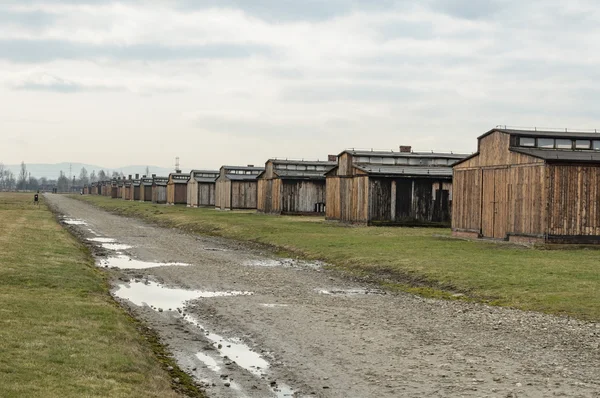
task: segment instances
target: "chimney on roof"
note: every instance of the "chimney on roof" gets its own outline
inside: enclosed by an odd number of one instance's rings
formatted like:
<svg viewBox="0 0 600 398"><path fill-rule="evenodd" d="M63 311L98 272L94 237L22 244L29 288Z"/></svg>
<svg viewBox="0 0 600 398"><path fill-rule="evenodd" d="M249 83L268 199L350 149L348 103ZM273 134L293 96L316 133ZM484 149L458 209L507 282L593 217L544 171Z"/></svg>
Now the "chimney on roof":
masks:
<svg viewBox="0 0 600 398"><path fill-rule="evenodd" d="M251 164L247 165L247 167L254 167L254 165L249 165Z"/></svg>
<svg viewBox="0 0 600 398"><path fill-rule="evenodd" d="M132 175L128 175L128 179L131 180L132 179Z"/></svg>
<svg viewBox="0 0 600 398"><path fill-rule="evenodd" d="M179 169L174 170L177 172L175 173L179 173L183 172Z"/></svg>
<svg viewBox="0 0 600 398"><path fill-rule="evenodd" d="M156 174L152 174L152 178L155 178L156 176Z"/></svg>
<svg viewBox="0 0 600 398"><path fill-rule="evenodd" d="M148 176L144 175L143 174L142 178L146 178Z"/></svg>
<svg viewBox="0 0 600 398"><path fill-rule="evenodd" d="M328 161L332 162L336 162L337 160L337 156L335 155L328 155Z"/></svg>
<svg viewBox="0 0 600 398"><path fill-rule="evenodd" d="M401 153L408 153L412 152L412 148L411 146L407 146L401 145L399 148Z"/></svg>
<svg viewBox="0 0 600 398"><path fill-rule="evenodd" d="M135 179L139 179L139 174L135 174Z"/></svg>

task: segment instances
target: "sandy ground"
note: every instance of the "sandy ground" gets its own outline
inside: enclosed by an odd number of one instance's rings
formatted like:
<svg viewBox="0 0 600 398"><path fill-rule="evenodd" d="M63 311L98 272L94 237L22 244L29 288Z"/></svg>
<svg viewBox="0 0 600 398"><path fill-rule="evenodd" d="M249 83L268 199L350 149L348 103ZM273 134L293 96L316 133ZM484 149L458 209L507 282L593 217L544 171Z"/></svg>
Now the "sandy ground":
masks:
<svg viewBox="0 0 600 398"><path fill-rule="evenodd" d="M93 243L99 266L106 266L114 276L113 294L147 324L158 332L181 366L205 386L210 397L485 397L600 397L600 324L476 304L425 299L411 295L386 292L349 280L316 264L275 258L271 254L228 240L196 236L113 215L81 202L57 195L47 195L47 200L60 212L83 239L100 237ZM190 265L162 265L137 261L182 263ZM104 238L112 239L109 247L101 248ZM121 256L114 264L106 262L116 256ZM129 270L123 267L152 267Z"/></svg>

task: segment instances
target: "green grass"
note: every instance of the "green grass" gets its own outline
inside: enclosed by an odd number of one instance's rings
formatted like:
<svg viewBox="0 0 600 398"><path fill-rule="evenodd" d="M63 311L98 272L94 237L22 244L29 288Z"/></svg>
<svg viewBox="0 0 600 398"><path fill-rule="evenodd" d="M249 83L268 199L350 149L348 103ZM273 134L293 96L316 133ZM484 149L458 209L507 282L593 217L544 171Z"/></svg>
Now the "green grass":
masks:
<svg viewBox="0 0 600 398"><path fill-rule="evenodd" d="M178 397L171 386L171 378L156 358L152 335L143 335L137 330L142 328L109 297L107 282L103 273L96 269L88 252L64 229L56 222L53 215L44 205L35 208L31 203L32 195L0 193L0 397Z"/></svg>
<svg viewBox="0 0 600 398"><path fill-rule="evenodd" d="M565 314L587 320L600 320L600 251L587 249L567 250L530 249L513 245L450 239L450 229L423 228L351 227L313 217L268 216L249 212L220 212L213 209L193 209L182 206L169 206L119 200L96 196L84 196L79 198L115 213L142 218L159 224L197 233L214 235L271 245L276 251L295 254L308 259L323 260L337 267L366 278L374 278L386 286L432 297L456 298L455 293L463 293L460 299L483 301L493 304L556 314Z"/></svg>

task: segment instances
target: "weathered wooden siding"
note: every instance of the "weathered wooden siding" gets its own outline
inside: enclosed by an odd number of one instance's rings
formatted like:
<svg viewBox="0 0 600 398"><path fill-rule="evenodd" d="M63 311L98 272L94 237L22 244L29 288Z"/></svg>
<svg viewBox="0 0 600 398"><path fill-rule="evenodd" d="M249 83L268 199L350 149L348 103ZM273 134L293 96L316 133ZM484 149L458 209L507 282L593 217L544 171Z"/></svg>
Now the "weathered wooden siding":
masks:
<svg viewBox="0 0 600 398"><path fill-rule="evenodd" d="M131 199L131 200L138 201L140 200L140 193L141 187L139 186L134 186L133 189L133 195Z"/></svg>
<svg viewBox="0 0 600 398"><path fill-rule="evenodd" d="M479 233L481 225L481 170L477 169L473 169L465 170L455 169L453 175L453 181L452 188L453 192L452 201L452 228L455 230L475 232Z"/></svg>
<svg viewBox="0 0 600 398"><path fill-rule="evenodd" d="M274 180L274 186L277 182L277 188L274 187L274 192L281 192L281 198L277 198L276 202L277 206L274 210L284 213L309 213L320 212L319 209L323 209L326 202L326 185L325 180L314 180L310 181L302 180ZM320 206L315 205L320 204Z"/></svg>
<svg viewBox="0 0 600 398"><path fill-rule="evenodd" d="M346 222L367 223L369 212L369 185L367 176L347 177L328 176L326 189L327 193L326 198L326 215L327 219L339 220Z"/></svg>
<svg viewBox="0 0 600 398"><path fill-rule="evenodd" d="M589 236L600 235L600 166L572 165L547 165L549 190L548 234L560 236Z"/></svg>
<svg viewBox="0 0 600 398"><path fill-rule="evenodd" d="M352 157L353 156L348 153L344 153L339 157L338 162L338 170L337 172L338 176L348 176L353 174L354 167L352 165Z"/></svg>
<svg viewBox="0 0 600 398"><path fill-rule="evenodd" d="M192 207L197 207L198 205L198 182L194 179L193 175L187 185L187 206Z"/></svg>
<svg viewBox="0 0 600 398"><path fill-rule="evenodd" d="M494 132L489 135L482 138L479 142L479 153L478 155L459 164L453 169L466 169L475 167L512 165L536 163L543 163L543 160L526 155L509 151L510 135L502 132Z"/></svg>
<svg viewBox="0 0 600 398"><path fill-rule="evenodd" d="M215 206L220 209L231 209L231 181L225 179L222 180L217 180L216 184L215 199Z"/></svg>
<svg viewBox="0 0 600 398"><path fill-rule="evenodd" d="M159 186L153 186L152 189L152 199L153 203L155 203L162 204L167 203L167 187L162 185L157 185Z"/></svg>
<svg viewBox="0 0 600 398"><path fill-rule="evenodd" d="M141 189L140 200L145 201L152 201L152 186L148 185L141 187Z"/></svg>
<svg viewBox="0 0 600 398"><path fill-rule="evenodd" d="M512 234L542 236L546 234L547 226L548 196L547 175L545 165L532 165L530 166L511 167L509 170L508 187L508 222L507 233Z"/></svg>
<svg viewBox="0 0 600 398"><path fill-rule="evenodd" d="M215 206L215 193L216 183L206 183L198 183L198 206Z"/></svg>
<svg viewBox="0 0 600 398"><path fill-rule="evenodd" d="M257 181L257 211L265 213L270 213L272 210L272 198L271 194L272 190L272 181L273 180L269 179L262 178ZM267 173L269 169L269 165L267 163Z"/></svg>
<svg viewBox="0 0 600 398"><path fill-rule="evenodd" d="M258 186L257 181L231 181L231 209L257 209L257 200Z"/></svg>

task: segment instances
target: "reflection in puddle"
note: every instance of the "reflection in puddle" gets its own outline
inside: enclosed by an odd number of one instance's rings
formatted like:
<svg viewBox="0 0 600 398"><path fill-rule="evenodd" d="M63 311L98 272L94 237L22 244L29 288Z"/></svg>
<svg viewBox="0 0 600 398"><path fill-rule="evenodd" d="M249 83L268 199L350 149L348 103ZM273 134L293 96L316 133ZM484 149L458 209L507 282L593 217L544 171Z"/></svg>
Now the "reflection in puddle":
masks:
<svg viewBox="0 0 600 398"><path fill-rule="evenodd" d="M87 225L87 223L85 221L81 220L68 218L64 218L63 221L65 224L74 225Z"/></svg>
<svg viewBox="0 0 600 398"><path fill-rule="evenodd" d="M184 307L186 301L199 298L225 297L245 295L250 295L254 293L248 292L229 291L227 292L212 292L197 290L189 290L165 287L155 282L147 281L149 282L135 282L119 285L114 294L120 298L126 299L139 306L147 305L158 310L173 310Z"/></svg>
<svg viewBox="0 0 600 398"><path fill-rule="evenodd" d="M204 331L207 339L212 342L215 347L220 353L225 358L235 362L240 367L248 371L252 374L258 377L264 376L270 366L269 362L262 358L261 355L251 350L251 348L245 344L240 339L234 338L226 338L215 333L209 332L201 325L197 319L189 315L184 315L184 319ZM293 396L294 390L288 385L281 383L277 383L269 387L278 398ZM202 361L210 367L202 358L198 358ZM210 360L215 361L211 357Z"/></svg>
<svg viewBox="0 0 600 398"><path fill-rule="evenodd" d="M358 288L356 289L337 289L323 290L319 289L317 293L328 295L383 295L387 294L383 291L375 289L370 289Z"/></svg>
<svg viewBox="0 0 600 398"><path fill-rule="evenodd" d="M112 243L104 243L103 242L102 247L106 249L118 251L119 250L124 250L132 248L132 246L124 244Z"/></svg>
<svg viewBox="0 0 600 398"><path fill-rule="evenodd" d="M118 255L120 256L111 257L104 259L100 260L100 266L107 267L114 267L122 269L142 269L159 267L166 266L188 266L191 264L175 262L169 263L152 262L137 260L124 255Z"/></svg>
<svg viewBox="0 0 600 398"><path fill-rule="evenodd" d="M211 370L215 372L220 372L221 368L215 359L201 352L197 353L195 356Z"/></svg>
<svg viewBox="0 0 600 398"><path fill-rule="evenodd" d="M101 243L110 243L115 242L115 239L109 238L96 237L94 238L88 238L88 241L96 242Z"/></svg>
<svg viewBox="0 0 600 398"><path fill-rule="evenodd" d="M299 268L320 269L324 267L324 263L317 261L312 262L308 261L304 261L286 258L282 259L272 259L250 260L243 263L243 265L253 267L276 267L295 268Z"/></svg>
<svg viewBox="0 0 600 398"><path fill-rule="evenodd" d="M264 303L260 305L267 308L273 308L286 307L289 305L285 304L268 303Z"/></svg>

